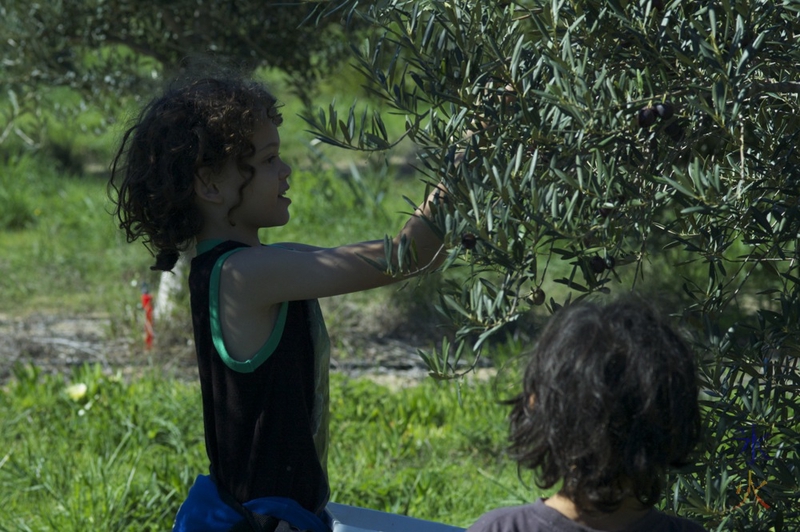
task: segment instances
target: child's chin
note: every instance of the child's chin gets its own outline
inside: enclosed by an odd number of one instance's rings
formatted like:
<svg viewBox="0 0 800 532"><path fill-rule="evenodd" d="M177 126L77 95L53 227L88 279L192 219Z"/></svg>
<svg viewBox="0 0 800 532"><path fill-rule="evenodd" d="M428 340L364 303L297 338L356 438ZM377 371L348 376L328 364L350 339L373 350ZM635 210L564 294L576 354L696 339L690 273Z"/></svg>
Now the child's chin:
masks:
<svg viewBox="0 0 800 532"><path fill-rule="evenodd" d="M287 215L281 219L275 219L271 221L266 225L261 226L264 228L277 227L281 227L286 225L290 221L290 217L287 213Z"/></svg>

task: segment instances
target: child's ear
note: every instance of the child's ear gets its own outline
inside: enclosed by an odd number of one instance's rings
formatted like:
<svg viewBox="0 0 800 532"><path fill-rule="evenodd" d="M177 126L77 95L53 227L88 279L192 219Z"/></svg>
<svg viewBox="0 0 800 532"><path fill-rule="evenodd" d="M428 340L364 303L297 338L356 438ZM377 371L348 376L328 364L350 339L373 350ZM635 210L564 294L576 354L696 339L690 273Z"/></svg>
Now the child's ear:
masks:
<svg viewBox="0 0 800 532"><path fill-rule="evenodd" d="M532 392L531 394L527 396L526 405L528 410L531 411L534 409L536 401L535 395Z"/></svg>
<svg viewBox="0 0 800 532"><path fill-rule="evenodd" d="M224 201L220 189L214 180L212 171L207 168L202 168L196 172L194 179L194 188L196 196L200 199L212 203L221 203Z"/></svg>

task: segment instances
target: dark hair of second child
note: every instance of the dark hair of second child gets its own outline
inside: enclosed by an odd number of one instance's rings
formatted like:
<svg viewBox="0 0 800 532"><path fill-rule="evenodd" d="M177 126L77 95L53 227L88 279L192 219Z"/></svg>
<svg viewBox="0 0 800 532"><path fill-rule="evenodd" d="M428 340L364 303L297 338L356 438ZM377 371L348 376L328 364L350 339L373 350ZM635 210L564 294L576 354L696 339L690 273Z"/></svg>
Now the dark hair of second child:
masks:
<svg viewBox="0 0 800 532"><path fill-rule="evenodd" d="M560 492L584 512L613 512L631 495L644 505L652 506L661 498L665 470L683 465L699 439L700 418L694 354L685 342L651 306L637 298L627 298L605 305L587 303L574 305L558 311L542 331L525 371L522 393L508 403L514 406L510 415L510 452L520 466L535 470L536 483L545 490L564 480Z"/></svg>

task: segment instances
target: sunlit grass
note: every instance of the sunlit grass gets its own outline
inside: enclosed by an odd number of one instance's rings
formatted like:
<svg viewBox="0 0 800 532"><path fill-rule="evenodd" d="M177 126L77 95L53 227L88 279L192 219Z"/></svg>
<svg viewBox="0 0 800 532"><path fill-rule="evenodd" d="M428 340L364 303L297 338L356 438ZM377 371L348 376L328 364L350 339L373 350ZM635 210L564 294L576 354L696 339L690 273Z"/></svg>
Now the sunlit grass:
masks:
<svg viewBox="0 0 800 532"><path fill-rule="evenodd" d="M62 312L106 310L118 301L123 287L120 283L134 271L146 269L147 253L141 246L129 246L116 228L111 216L103 182L96 179L60 175L48 167L48 162L27 156L8 162L3 170L5 183L13 184L25 196L25 204L17 208L25 210L28 221L20 227L5 227L0 230L0 247L3 251L0 260L0 290L4 294L0 301L0 311L33 311L58 309Z"/></svg>
<svg viewBox="0 0 800 532"><path fill-rule="evenodd" d="M84 366L65 376L44 375L34 368L17 368L15 377L0 391L0 406L6 414L0 420L0 430L6 443L0 457L0 530L70 531L97 530L167 530L195 475L206 473L199 384L168 380L156 372L129 381L105 373L98 367ZM506 408L497 403L500 397L491 380L464 382L461 390L454 385L427 380L416 386L393 390L365 379L350 379L332 374L330 472L333 501L465 526L491 507L530 501L537 494L520 483L511 461L504 455Z"/></svg>

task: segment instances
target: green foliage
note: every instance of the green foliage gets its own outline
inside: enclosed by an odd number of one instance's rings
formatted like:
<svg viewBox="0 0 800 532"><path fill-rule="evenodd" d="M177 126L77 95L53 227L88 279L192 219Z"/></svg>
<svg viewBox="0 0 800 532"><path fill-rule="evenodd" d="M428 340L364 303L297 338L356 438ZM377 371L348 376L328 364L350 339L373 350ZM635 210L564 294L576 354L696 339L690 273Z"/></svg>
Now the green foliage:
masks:
<svg viewBox="0 0 800 532"><path fill-rule="evenodd" d="M65 175L57 168L52 160L28 154L0 163L0 174L3 186L0 192L0 220L4 221L0 235L0 290L3 295L0 307L3 311L37 311L58 308L63 312L78 310L97 312L124 308L128 283L146 271L151 258L144 249L126 245L122 236L110 220L104 182L89 177Z"/></svg>
<svg viewBox="0 0 800 532"><path fill-rule="evenodd" d="M33 193L34 181L30 172L21 171L17 173L0 172L0 229L14 231L23 229L34 224L37 212L31 199ZM6 166L21 168L31 163L30 159L24 159L11 161Z"/></svg>
<svg viewBox="0 0 800 532"><path fill-rule="evenodd" d="M172 380L159 372L146 372L129 382L96 366L80 366L67 376L42 374L37 368L17 366L11 379L0 391L0 433L5 436L0 458L0 530L77 532L87 530L119 531L167 530L196 476L207 468L204 445L199 384ZM334 501L467 526L497 502L521 503L535 496L519 487L515 468L501 457L506 431L503 411L489 382L469 382L461 400L455 387L442 387L431 381L395 391L365 379L348 379L336 374L332 375L332 438L329 462Z"/></svg>
<svg viewBox="0 0 800 532"><path fill-rule="evenodd" d="M345 381L334 388L331 399L333 444L330 455L330 473L334 481L332 500L464 526L471 524L480 512L499 502L519 504L529 501L531 495L519 487L515 467L502 457L507 428L504 409L498 405L496 392L490 382L467 384L462 396L456 387L428 381L415 386L393 391L365 380Z"/></svg>
<svg viewBox="0 0 800 532"><path fill-rule="evenodd" d="M330 18L315 27L313 20L314 7L307 3L286 3L238 2L234 5L203 1L181 1L143 9L137 2L83 0L32 4L14 1L5 2L1 12L7 42L3 42L3 57L9 70L8 82L48 84L78 88L96 93L108 89L123 89L140 85L143 79L157 77L163 71L174 72L187 56L206 53L249 69L265 64L282 70L292 78L298 91L307 96L315 81L340 59L344 42L342 28Z"/></svg>
<svg viewBox="0 0 800 532"><path fill-rule="evenodd" d="M42 375L35 367L16 367L14 379L0 393L0 403L7 414L2 421L2 432L7 438L0 469L1 500L0 513L3 530L148 530L167 529L174 517L174 511L204 463L202 424L200 416L175 414L194 410L199 400L199 390L185 386L173 386L154 377L125 384L118 375L105 376L99 366L77 368L66 383L63 377Z"/></svg>
<svg viewBox="0 0 800 532"><path fill-rule="evenodd" d="M350 36L337 22L329 18L314 25L314 5L302 2L221 2L202 0L185 0L146 5L128 0L63 0L34 3L18 0L9 0L0 5L0 59L5 73L0 82L0 98L9 98L0 108L0 143L8 137L18 136L31 143L37 143L40 129L28 129L23 123L31 119L41 122L42 108L60 112L62 121L75 117L70 107L58 109L58 98L52 94L69 87L81 101L81 106L100 106L109 117L119 113L132 97L146 95L188 66L193 69L211 66L249 73L261 66L277 67L288 76L292 90L308 104L320 77L331 73L347 54L346 41ZM101 119L98 127L106 127L105 119Z"/></svg>
<svg viewBox="0 0 800 532"><path fill-rule="evenodd" d="M800 132L800 88L795 75L800 58L800 5L797 1L733 0L712 3L647 0L394 1L332 2L329 8L366 21L383 32L353 48L357 65L383 103L406 117L406 136L417 145L429 183L445 182L451 199L434 220L452 247L450 265L466 263L472 272L467 280L446 284L440 292L441 310L459 329L455 343L427 355L433 374L446 378L456 372L452 360L466 342L479 352L486 341L543 303L552 311L575 300L621 290L667 288L678 317L695 340L701 361L706 419L703 465L677 479L669 506L716 529L791 530L800 524L796 502L800 488L800 458L793 404L797 401L798 296L797 240L800 229L800 156L795 148ZM390 149L397 140L386 133L380 113L349 113L345 118L323 109L306 117L323 140L334 145L370 151Z"/></svg>

